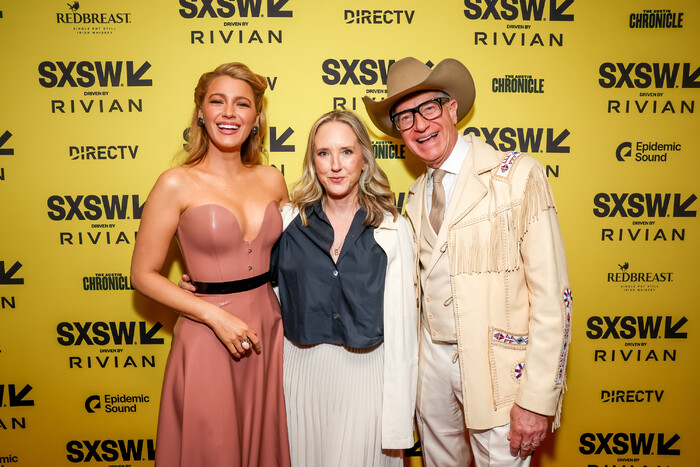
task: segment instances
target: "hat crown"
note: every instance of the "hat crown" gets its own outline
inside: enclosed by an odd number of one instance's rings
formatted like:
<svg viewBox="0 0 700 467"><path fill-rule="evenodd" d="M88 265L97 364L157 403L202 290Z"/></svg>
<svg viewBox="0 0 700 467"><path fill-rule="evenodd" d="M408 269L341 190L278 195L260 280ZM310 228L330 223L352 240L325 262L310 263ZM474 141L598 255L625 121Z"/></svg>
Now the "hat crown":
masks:
<svg viewBox="0 0 700 467"><path fill-rule="evenodd" d="M416 86L424 81L429 77L431 70L429 67L413 57L406 57L392 64L388 71L387 82L387 97L391 97L405 90Z"/></svg>

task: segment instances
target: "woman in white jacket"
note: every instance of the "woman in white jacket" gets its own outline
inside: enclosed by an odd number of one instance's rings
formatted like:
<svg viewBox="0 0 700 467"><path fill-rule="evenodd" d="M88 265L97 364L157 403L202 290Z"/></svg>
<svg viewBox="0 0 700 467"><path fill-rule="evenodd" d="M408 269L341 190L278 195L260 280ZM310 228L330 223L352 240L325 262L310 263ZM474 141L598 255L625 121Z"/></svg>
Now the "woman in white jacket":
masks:
<svg viewBox="0 0 700 467"><path fill-rule="evenodd" d="M312 127L303 164L303 175L292 187L292 205L282 210L286 229L279 240L278 280L285 336L283 377L292 466L403 466L403 449L412 447L417 367L417 313L413 275L413 242L408 222L397 214L387 176L376 164L367 130L353 112L336 110L323 115Z"/></svg>

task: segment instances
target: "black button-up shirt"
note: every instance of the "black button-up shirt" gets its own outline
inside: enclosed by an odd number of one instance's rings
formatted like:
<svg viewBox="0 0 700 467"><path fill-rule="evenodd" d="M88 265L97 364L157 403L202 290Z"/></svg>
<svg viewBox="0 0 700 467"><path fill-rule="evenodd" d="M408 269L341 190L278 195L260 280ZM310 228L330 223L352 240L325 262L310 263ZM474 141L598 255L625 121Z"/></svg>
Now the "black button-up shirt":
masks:
<svg viewBox="0 0 700 467"><path fill-rule="evenodd" d="M307 209L308 226L303 226L299 215L292 221L279 239L278 280L285 337L297 345L311 345L327 343L357 348L368 348L383 342L383 306L387 259L383 250L374 240L374 227L363 224L366 213L362 208L355 214L336 264L332 260L329 251L334 239L334 231L319 201Z"/></svg>

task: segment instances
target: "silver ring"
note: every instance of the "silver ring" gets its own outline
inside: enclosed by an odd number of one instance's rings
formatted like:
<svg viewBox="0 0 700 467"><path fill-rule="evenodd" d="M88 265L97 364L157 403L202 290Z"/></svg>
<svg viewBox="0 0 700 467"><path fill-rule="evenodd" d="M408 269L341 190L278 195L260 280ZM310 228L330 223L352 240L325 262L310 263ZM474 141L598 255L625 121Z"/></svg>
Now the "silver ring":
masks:
<svg viewBox="0 0 700 467"><path fill-rule="evenodd" d="M530 448L531 444L529 443L527 443L521 442L521 447L525 448L527 448L525 449Z"/></svg>
<svg viewBox="0 0 700 467"><path fill-rule="evenodd" d="M533 447L534 445L535 447L540 445L540 442L533 441L532 443Z"/></svg>

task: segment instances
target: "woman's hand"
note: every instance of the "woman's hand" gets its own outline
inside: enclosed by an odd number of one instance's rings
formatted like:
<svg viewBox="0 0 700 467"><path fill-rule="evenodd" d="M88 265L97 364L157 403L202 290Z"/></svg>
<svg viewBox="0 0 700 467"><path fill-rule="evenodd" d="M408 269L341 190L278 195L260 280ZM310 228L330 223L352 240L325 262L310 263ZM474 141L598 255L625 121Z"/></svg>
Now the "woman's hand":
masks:
<svg viewBox="0 0 700 467"><path fill-rule="evenodd" d="M190 292L196 292L196 288L191 282L191 280L188 274L182 274L182 279L178 282L178 286L183 289Z"/></svg>
<svg viewBox="0 0 700 467"><path fill-rule="evenodd" d="M217 307L218 311L211 321L206 323L214 332L218 338L235 358L240 358L246 356L251 348L259 354L261 350L261 346L260 341L255 331L250 328L245 322L236 316Z"/></svg>

